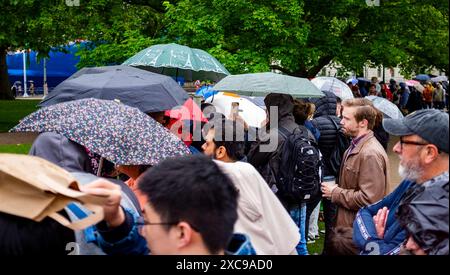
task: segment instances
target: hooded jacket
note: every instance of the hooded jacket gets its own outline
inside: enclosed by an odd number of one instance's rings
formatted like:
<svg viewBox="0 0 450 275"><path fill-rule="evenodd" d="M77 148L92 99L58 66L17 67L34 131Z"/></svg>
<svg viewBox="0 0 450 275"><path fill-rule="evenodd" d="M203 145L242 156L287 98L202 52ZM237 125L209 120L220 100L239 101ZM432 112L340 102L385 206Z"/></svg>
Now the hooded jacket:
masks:
<svg viewBox="0 0 450 275"><path fill-rule="evenodd" d="M91 173L93 172L89 157L88 156L84 147L70 140L59 134L52 132L43 132L35 140L29 152L29 155L37 156L45 159L65 169L70 172L84 172Z"/></svg>
<svg viewBox="0 0 450 275"><path fill-rule="evenodd" d="M400 204L397 211L396 216L401 226L406 230L407 234L412 236L416 243L425 251L430 255L449 255L449 184L448 177L443 176L436 178L434 183L425 185L418 186L410 195L405 197Z"/></svg>
<svg viewBox="0 0 450 275"><path fill-rule="evenodd" d="M77 180L81 184L86 184L99 178L92 174L92 168L89 157L84 147L76 143L57 133L51 132L44 132L39 135L34 142L29 152L29 155L37 156L47 160L69 171ZM98 255L105 254L96 243L96 237L93 226L81 231L76 231L75 236L78 247L78 253L82 255ZM119 180L109 179L108 180L120 186L122 190L122 195L121 206L137 216L141 215L139 204L132 190L126 184ZM73 203L68 206L65 209L72 221L84 218L87 214L87 210L80 204Z"/></svg>
<svg viewBox="0 0 450 275"><path fill-rule="evenodd" d="M315 128L319 130L320 136L318 141L318 145L321 152L323 156L324 164L324 176L330 176L333 174L330 172L329 164L327 160L330 159L331 154L336 146L338 129L337 130L331 119L335 121L340 126L340 119L336 115L336 108L337 102L336 97L333 93L329 92L324 92L326 96L318 99L312 102L316 105L316 111L312 123Z"/></svg>
<svg viewBox="0 0 450 275"><path fill-rule="evenodd" d="M267 182L271 185L275 183L275 179L271 175L270 171L268 170L268 166L274 167L273 163L269 164L270 161L274 158L276 154L281 148L281 146L285 139L279 132L278 128L282 127L291 132L300 126L295 123L295 119L293 115L293 111L294 105L292 96L284 94L275 94L273 93L266 96L264 100L267 109L270 113L270 107L273 106L278 107L278 124L276 129L271 129L270 133L266 135L260 134L260 140L252 146L247 156L248 162L254 166L261 174ZM268 141L277 142L276 150L269 152L263 152L260 150L262 145L268 144L270 142Z"/></svg>
<svg viewBox="0 0 450 275"><path fill-rule="evenodd" d="M406 240L407 236L406 230L402 225L408 219L403 219L401 224L397 213L398 207L406 202L404 200L411 196L407 194L412 194L421 186L430 187L435 185L439 188L446 185L448 190L449 174L446 172L420 185L418 185L411 181L405 180L390 194L378 202L360 209L353 224L353 238L354 242L360 250L362 254L371 254L392 255L399 254L402 243ZM373 216L377 214L378 210L384 207L389 209L384 236L381 240L377 235L373 220ZM447 193L447 214L445 218L447 222L447 250L448 248L448 191Z"/></svg>

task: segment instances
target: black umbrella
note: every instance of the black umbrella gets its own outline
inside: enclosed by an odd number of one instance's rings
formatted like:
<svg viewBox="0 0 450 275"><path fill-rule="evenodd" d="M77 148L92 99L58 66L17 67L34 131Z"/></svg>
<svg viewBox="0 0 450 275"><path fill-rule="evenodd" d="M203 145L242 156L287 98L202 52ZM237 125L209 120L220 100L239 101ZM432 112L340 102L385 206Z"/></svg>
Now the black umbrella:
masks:
<svg viewBox="0 0 450 275"><path fill-rule="evenodd" d="M58 85L38 106L44 107L63 102L86 98L94 98L111 100L118 99L122 103L140 110L146 113L164 111L183 104L188 99L188 95L171 77L146 71L128 66L105 66L107 67L85 68L79 71Z"/></svg>

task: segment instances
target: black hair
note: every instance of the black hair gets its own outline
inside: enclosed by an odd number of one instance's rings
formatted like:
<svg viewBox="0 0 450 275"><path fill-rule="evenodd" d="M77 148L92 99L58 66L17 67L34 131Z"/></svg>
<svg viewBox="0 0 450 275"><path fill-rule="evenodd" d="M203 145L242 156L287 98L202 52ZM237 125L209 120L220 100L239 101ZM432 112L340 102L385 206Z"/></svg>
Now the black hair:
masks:
<svg viewBox="0 0 450 275"><path fill-rule="evenodd" d="M75 242L75 234L73 230L65 227L51 218L47 217L39 222L25 218L0 212L0 238L1 242L0 249L0 256L39 255L67 255L70 251L66 250L66 246L71 242ZM59 213L68 218L67 214L64 210Z"/></svg>
<svg viewBox="0 0 450 275"><path fill-rule="evenodd" d="M206 246L212 254L217 254L221 249L225 249L232 236L234 225L237 219L237 203L238 193L231 181L209 157L200 154L166 159L153 168L143 173L139 181L139 188L142 193L147 196L149 203L160 216L163 221L170 222L177 222L184 221L190 224L192 228L200 233ZM170 230L170 225L166 225L166 230Z"/></svg>
<svg viewBox="0 0 450 275"><path fill-rule="evenodd" d="M241 160L245 155L245 135L244 126L242 123L222 118L223 119L218 119L212 120L208 123L204 129L208 131L211 129L215 129L215 136L213 141L217 148L223 146L226 150L226 152L229 158L235 161Z"/></svg>

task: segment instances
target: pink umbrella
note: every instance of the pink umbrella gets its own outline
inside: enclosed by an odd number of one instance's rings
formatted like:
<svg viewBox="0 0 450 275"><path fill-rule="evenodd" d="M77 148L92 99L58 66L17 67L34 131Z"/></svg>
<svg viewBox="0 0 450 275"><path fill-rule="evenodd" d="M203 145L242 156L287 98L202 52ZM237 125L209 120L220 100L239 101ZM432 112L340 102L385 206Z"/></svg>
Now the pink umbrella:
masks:
<svg viewBox="0 0 450 275"><path fill-rule="evenodd" d="M425 88L421 85L419 81L413 80L409 80L405 81L406 85L412 87L413 87L417 90L422 93L423 92Z"/></svg>

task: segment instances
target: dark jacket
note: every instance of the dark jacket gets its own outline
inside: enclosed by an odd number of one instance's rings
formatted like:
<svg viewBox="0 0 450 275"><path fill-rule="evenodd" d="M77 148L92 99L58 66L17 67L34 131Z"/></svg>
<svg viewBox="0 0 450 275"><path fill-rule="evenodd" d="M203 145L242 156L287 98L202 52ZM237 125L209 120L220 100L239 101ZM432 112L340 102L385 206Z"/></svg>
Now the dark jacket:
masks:
<svg viewBox="0 0 450 275"><path fill-rule="evenodd" d="M376 127L373 129L374 135L375 137L387 152L389 139L389 134L385 131L381 124L380 125Z"/></svg>
<svg viewBox="0 0 450 275"><path fill-rule="evenodd" d="M327 95L312 102L316 105L316 111L314 117L312 121L313 126L320 132L320 136L318 142L319 148L323 156L324 164L324 176L329 176L333 174L329 170L329 164L327 160L329 160L331 154L336 146L337 136L337 130L335 126L331 120L332 118L340 127L340 119L336 115L336 107L337 103L335 95L329 92L323 92Z"/></svg>
<svg viewBox="0 0 450 275"><path fill-rule="evenodd" d="M423 105L422 94L418 91L414 89L410 93L406 107L409 113L411 113L417 110L418 110L422 109Z"/></svg>
<svg viewBox="0 0 450 275"><path fill-rule="evenodd" d="M264 100L267 108L270 112L270 106L278 106L278 127L266 135L259 138L259 141L254 144L247 155L248 162L254 166L267 182L271 185L275 183L273 176L270 171L270 166L274 167L274 160L269 165L269 161L273 160L280 148L285 139L278 131L279 126L282 127L291 132L300 126L296 123L293 114L293 100L290 95L280 94L268 94ZM260 150L262 145L267 145L271 139L273 141L277 140L277 144L276 149L269 152L264 152Z"/></svg>

